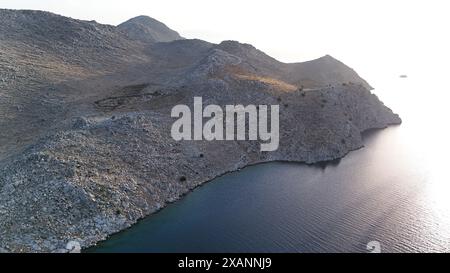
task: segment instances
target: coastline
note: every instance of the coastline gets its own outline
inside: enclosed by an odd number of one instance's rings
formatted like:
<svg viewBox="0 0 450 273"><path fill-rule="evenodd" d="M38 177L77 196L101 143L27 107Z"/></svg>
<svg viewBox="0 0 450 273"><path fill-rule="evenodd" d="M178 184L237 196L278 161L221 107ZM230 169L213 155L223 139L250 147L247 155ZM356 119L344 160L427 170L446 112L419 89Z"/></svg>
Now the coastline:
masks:
<svg viewBox="0 0 450 273"><path fill-rule="evenodd" d="M117 232L109 234L104 240L97 241L97 242L91 245L82 247L82 251L88 250L94 247L99 243L106 241L113 236L121 233L125 231L134 228L132 227L147 218L159 213L171 204L178 202L197 189L207 185L214 182L214 180L227 175L233 173L239 172L249 167L259 165L276 162L282 162L300 164L304 164L308 166L313 166L320 165L317 167L324 168L330 164L334 165L339 164L338 160L339 161L351 153L365 148L362 144L361 147L358 147L349 151L343 155L335 158L327 159L311 163L303 161L277 159L273 160L261 161L250 163L243 167L232 170L227 171L218 175L210 180L198 183L198 185L187 191L183 193L174 199L170 201L165 203L161 208L143 217L138 219L133 223L129 226L124 228ZM375 134L381 132L386 129L393 126L400 126L401 122L399 123L391 123L386 126L376 127L367 129L361 132L363 140L366 134Z"/></svg>
<svg viewBox="0 0 450 273"><path fill-rule="evenodd" d="M335 160L344 157L350 152L363 147L362 135L366 130L384 128L391 124L400 124L402 120L367 90L356 85L349 88L335 89L331 88L311 93L304 100L301 93L289 94L286 99L292 105L281 112L280 137L280 149L271 153L261 152L258 142L238 141L212 142L206 141L175 142L170 136L170 119L163 113L148 112L138 113L127 113L115 118L97 120L88 118L76 119L55 133L51 132L0 169L3 177L3 204L10 206L3 215L4 236L0 242L0 252L64 252L67 242L78 242L84 250L116 233L133 226L136 222L178 200L199 186L225 174L239 170L251 165L277 161L284 161L310 164ZM328 98L329 107L324 108L310 101L324 97ZM306 119L299 124L297 116L301 116ZM40 229L28 229L29 225Z"/></svg>

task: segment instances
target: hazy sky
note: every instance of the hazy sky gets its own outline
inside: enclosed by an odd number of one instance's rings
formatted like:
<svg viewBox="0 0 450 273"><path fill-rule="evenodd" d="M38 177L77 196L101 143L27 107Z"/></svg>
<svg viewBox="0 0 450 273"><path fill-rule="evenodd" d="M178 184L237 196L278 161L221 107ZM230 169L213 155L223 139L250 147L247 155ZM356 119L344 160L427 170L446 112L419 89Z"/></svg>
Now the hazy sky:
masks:
<svg viewBox="0 0 450 273"><path fill-rule="evenodd" d="M356 69L362 76L372 80L379 76L415 73L428 66L444 69L445 62L450 60L447 50L449 48L450 6L447 0L438 1L390 0L365 1L361 0L292 0L263 1L237 0L218 1L210 0L130 0L124 1L102 0L0 0L0 8L31 9L46 10L79 19L95 20L101 23L118 24L136 15L148 15L163 22L187 38L198 38L213 42L231 39L249 43L282 61L291 62L307 60L330 54Z"/></svg>

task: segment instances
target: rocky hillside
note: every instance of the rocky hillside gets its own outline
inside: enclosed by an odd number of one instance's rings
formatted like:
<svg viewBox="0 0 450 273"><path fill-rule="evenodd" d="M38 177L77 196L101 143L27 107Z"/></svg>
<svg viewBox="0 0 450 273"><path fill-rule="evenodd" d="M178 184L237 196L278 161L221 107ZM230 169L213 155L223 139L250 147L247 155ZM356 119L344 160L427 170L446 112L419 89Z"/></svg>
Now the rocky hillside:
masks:
<svg viewBox="0 0 450 273"><path fill-rule="evenodd" d="M39 11L0 10L0 252L63 252L68 241L77 241L84 247L88 247L176 200L194 188L224 173L261 162L284 160L312 163L340 158L352 150L362 147L361 132L373 128L382 128L402 121L369 91L370 86L351 69L329 56L304 63L288 64L280 62L250 45L230 41L214 44L199 40L186 40L160 23L148 17L138 17L117 27L77 20ZM261 153L259 143L246 141L208 142L204 141L176 142L170 137L170 127L174 120L169 117L172 107L180 103L192 105L194 96L202 96L205 104L280 104L280 150L272 153Z"/></svg>

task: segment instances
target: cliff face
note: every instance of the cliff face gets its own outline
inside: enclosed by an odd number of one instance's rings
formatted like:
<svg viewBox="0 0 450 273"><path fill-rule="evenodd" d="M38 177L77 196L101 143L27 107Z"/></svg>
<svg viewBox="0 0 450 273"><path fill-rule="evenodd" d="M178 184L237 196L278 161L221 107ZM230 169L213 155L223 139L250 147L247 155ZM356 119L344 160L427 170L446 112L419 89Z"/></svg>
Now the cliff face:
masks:
<svg viewBox="0 0 450 273"><path fill-rule="evenodd" d="M87 247L133 224L139 219L156 211L198 186L224 173L260 162L283 160L311 163L339 158L352 150L362 147L361 132L371 128L382 128L402 121L369 91L369 85L352 70L337 60L327 57L305 63L287 64L279 62L250 45L229 41L217 45L198 40L181 40L175 35L166 42L145 42L131 38L122 28L80 21L42 12L0 10L0 163L0 251L59 251L70 241L77 241ZM280 104L280 149L272 153L260 153L260 142L242 141L209 142L205 141L175 142L170 135L170 128L174 120L170 118L170 110L177 104L192 105L194 96L202 96L205 104ZM49 34L33 31L36 26L52 30ZM38 38L39 44L28 38L34 35Z"/></svg>

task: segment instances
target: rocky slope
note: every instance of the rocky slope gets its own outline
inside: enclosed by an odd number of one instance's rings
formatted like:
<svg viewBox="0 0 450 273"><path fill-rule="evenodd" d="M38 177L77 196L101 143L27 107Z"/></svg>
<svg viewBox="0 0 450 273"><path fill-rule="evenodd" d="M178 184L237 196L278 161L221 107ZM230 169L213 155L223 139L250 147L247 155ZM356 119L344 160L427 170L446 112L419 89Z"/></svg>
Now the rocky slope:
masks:
<svg viewBox="0 0 450 273"><path fill-rule="evenodd" d="M362 147L361 132L373 128L382 128L402 121L369 91L370 86L351 69L329 56L305 63L287 64L279 62L250 45L230 41L214 44L199 40L185 40L159 23L146 17L139 17L117 27L76 20L44 12L0 10L0 252L43 252L62 251L69 241L77 241L84 247L88 247L176 200L194 188L224 173L261 162L283 160L312 163L340 158L352 150ZM243 141L209 142L205 141L175 142L170 135L170 128L174 120L169 117L172 107L180 103L192 105L194 96L202 96L205 104L280 104L280 149L272 153L261 153L259 142Z"/></svg>

